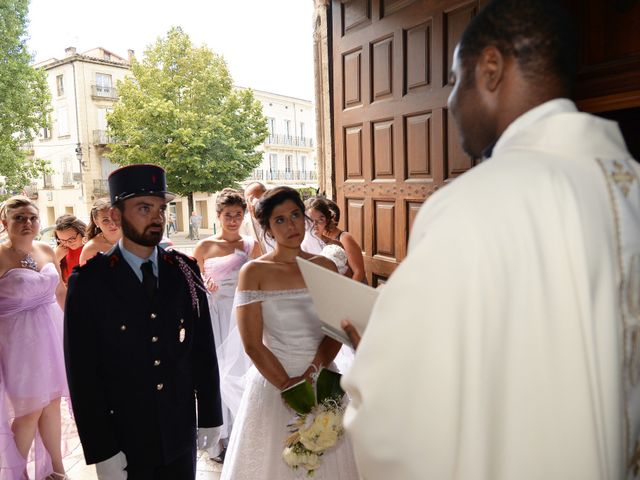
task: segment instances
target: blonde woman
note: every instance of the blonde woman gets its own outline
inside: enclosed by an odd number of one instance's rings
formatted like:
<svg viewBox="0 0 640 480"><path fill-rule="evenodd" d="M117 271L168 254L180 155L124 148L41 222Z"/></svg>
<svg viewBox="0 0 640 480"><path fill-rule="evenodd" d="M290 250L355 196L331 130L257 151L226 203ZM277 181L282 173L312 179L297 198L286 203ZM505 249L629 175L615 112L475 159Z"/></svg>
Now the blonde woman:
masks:
<svg viewBox="0 0 640 480"><path fill-rule="evenodd" d="M64 364L62 330L64 301L66 288L60 279L60 272L53 249L44 243L33 241L40 228L38 207L26 197L16 196L10 198L0 206L0 219L9 239L0 245L0 478L17 479L26 478L26 458L37 437L35 452L36 478L56 480L65 479L61 450L61 423L60 398L69 395Z"/></svg>
<svg viewBox="0 0 640 480"><path fill-rule="evenodd" d="M86 231L86 238L87 242L82 249L79 260L79 264L83 265L98 253L104 253L109 251L118 241L122 236L122 230L113 221L110 216L110 201L103 199L99 199L94 204L90 213L90 221Z"/></svg>

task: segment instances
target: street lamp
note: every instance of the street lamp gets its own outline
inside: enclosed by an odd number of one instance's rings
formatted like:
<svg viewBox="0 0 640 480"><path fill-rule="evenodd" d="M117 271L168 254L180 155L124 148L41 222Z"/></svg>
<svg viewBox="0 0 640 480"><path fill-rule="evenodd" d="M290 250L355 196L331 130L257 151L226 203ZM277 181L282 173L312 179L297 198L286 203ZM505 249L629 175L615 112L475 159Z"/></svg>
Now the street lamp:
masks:
<svg viewBox="0 0 640 480"><path fill-rule="evenodd" d="M83 159L83 152L81 143L77 143L77 145L75 149L76 157L78 160L81 166L86 168L86 163Z"/></svg>

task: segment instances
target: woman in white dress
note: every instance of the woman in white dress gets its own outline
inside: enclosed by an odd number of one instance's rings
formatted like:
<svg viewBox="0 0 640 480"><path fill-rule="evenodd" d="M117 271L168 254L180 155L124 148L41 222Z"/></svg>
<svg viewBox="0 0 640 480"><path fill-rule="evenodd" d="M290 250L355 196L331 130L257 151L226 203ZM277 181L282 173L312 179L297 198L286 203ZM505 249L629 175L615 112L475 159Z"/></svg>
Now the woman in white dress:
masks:
<svg viewBox="0 0 640 480"><path fill-rule="evenodd" d="M313 227L312 232L316 237L328 245L336 243L342 247L346 253L348 265L351 271L350 278L366 283L366 276L362 251L360 246L351 234L338 228L338 223L340 219L340 210L336 203L324 197L315 197L306 201L307 210L307 214L313 223Z"/></svg>
<svg viewBox="0 0 640 480"><path fill-rule="evenodd" d="M220 345L225 341L230 331L232 306L240 269L249 259L257 257L260 252L260 247L251 236L241 235L239 231L246 208L246 204L241 194L233 189L223 189L216 198L216 211L221 229L219 233L198 242L193 252L204 278L205 284L209 290L208 299L216 349L218 356L218 362L221 367ZM223 424L221 434L221 443L213 447L209 452L211 458L217 457L226 445L231 431L232 417L229 406L223 400ZM245 363L247 370L250 364L248 358Z"/></svg>
<svg viewBox="0 0 640 480"><path fill-rule="evenodd" d="M235 422L222 473L222 480L252 480L261 478L283 480L298 478L300 474L288 467L282 459L284 441L289 434L287 425L295 415L283 402L279 392L304 378L308 378L322 366L330 366L341 345L322 333L317 315L295 259L299 256L336 271L334 263L327 258L306 253L300 248L305 232L304 204L295 190L287 187L279 187L267 192L256 208L256 213L265 233L275 240L275 250L247 264L241 269L235 303L238 329L246 352L255 365L248 371L246 386ZM315 471L314 478L318 480L356 480L358 476L351 446L347 438L343 437L336 445L324 453L321 466Z"/></svg>

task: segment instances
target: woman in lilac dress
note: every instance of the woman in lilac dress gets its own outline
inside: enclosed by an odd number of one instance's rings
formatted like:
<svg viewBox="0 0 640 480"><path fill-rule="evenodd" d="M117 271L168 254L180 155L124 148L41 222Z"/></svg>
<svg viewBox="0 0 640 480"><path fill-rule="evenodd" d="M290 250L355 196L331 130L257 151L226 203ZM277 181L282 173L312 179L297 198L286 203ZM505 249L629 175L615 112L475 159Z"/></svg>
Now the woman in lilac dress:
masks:
<svg viewBox="0 0 640 480"><path fill-rule="evenodd" d="M260 247L253 237L239 234L239 230L245 214L246 204L239 192L231 189L224 189L218 195L216 201L216 211L221 228L218 234L202 240L197 245L193 253L199 265L209 292L209 305L219 366L222 371L223 367L220 347L229 334L232 308L240 268L249 260L260 255ZM237 410L237 405L229 405L229 396L224 394L226 386L222 386L223 410L223 418L224 422L221 435L222 444L208 452L212 458L217 457L229 438L232 421L232 411ZM250 363L247 356L245 367L249 369Z"/></svg>
<svg viewBox="0 0 640 480"><path fill-rule="evenodd" d="M0 245L0 480L21 480L26 478L27 458L35 439L36 479L65 480L61 449L61 423L60 398L68 395L63 353L62 328L64 299L66 288L62 282L53 249L44 243L32 241L39 231L39 213L36 205L26 197L14 196L0 206L0 221L9 238Z"/></svg>

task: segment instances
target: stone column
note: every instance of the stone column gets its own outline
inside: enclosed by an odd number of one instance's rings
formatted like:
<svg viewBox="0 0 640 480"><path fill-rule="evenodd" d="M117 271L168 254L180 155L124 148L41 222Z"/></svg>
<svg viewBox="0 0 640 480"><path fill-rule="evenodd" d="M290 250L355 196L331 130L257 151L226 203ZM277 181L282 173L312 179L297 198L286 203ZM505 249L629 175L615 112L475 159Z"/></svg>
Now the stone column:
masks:
<svg viewBox="0 0 640 480"><path fill-rule="evenodd" d="M331 52L329 51L328 42L331 26L328 22L328 10L330 6L330 0L314 0L315 5L314 18L314 61L316 117L317 156L318 168L318 183L320 191L330 198L334 198L334 188L335 182L333 169L332 128L331 110L330 73Z"/></svg>

